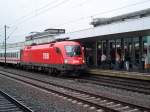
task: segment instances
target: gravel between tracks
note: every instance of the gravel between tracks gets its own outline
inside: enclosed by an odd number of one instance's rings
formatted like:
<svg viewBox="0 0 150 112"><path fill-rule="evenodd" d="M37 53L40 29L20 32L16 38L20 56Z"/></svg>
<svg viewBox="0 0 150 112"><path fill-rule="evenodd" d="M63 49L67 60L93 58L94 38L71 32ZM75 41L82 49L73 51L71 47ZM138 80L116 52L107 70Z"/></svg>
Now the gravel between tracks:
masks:
<svg viewBox="0 0 150 112"><path fill-rule="evenodd" d="M71 103L68 101L58 97L46 91L40 90L34 87L31 87L25 84L25 85L20 83L6 78L2 76L0 79L1 85L0 83L0 88L9 94L13 96L18 96L16 97L20 100L21 98L27 106L32 107L34 111L39 112L90 112L89 108L84 108L83 106Z"/></svg>
<svg viewBox="0 0 150 112"><path fill-rule="evenodd" d="M68 86L72 88L76 88L80 90L90 91L92 93L101 95L107 97L119 100L122 100L131 103L136 104L150 108L150 95L147 95L136 93L131 92L123 90L108 87L100 86L96 85L87 83L81 83L75 80L70 79L64 79L48 76L35 73L31 73L23 71L17 70L19 71L8 69L7 70L7 71L11 71L19 73L22 75L27 75L41 79L49 82L53 82L61 85ZM30 90L28 87L25 87L25 89L19 89L19 86L21 85L15 85L13 86L18 88L15 89L10 86L12 84L5 84L6 82L2 80L3 84L4 83L3 87L1 84L0 86L1 88L6 89L6 90L12 92L10 93L15 93L21 96L25 99L30 103L33 102L29 100L34 99L35 105L35 106L39 105L38 109L41 106L48 105L48 107L52 107L52 108L54 111L61 107L60 111L62 112L62 110L66 112L70 112L70 110L66 110L70 107L72 108L72 111L76 111L77 112L85 110L81 107L80 106L79 110L75 110L77 109L75 105L69 103L67 104L67 103L57 99L54 99L54 97L47 97L44 99L43 97L47 96L42 94L44 93L42 92L35 91L35 89ZM48 103L49 101L54 102L56 103ZM7 88L6 85L9 86L10 89ZM47 98L50 98L48 101ZM11 83L10 81L9 83ZM22 88L21 86L20 88ZM45 92L44 94L46 94ZM34 97L36 98L33 98ZM69 104L69 107L68 105ZM68 106L65 106L66 105Z"/></svg>

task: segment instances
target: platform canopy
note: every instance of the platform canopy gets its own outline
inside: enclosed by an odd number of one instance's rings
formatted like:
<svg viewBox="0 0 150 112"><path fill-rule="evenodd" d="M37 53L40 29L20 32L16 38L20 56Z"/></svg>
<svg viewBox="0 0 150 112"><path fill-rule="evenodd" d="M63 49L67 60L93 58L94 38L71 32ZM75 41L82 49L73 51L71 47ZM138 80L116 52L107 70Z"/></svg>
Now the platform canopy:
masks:
<svg viewBox="0 0 150 112"><path fill-rule="evenodd" d="M77 39L83 39L87 38L98 39L109 39L113 37L131 37L142 36L146 36L150 35L150 9L146 9L147 12L141 11L139 11L139 16L136 11L132 14L124 14L126 15L125 17L127 18L118 19L118 21L107 23L109 24L102 24L98 26L91 28L83 30L70 33L68 33L57 36L57 38L64 38L68 37L72 40ZM133 16L135 12L136 16ZM122 16L118 16L118 18L120 17L124 17ZM117 18L116 16L115 18ZM144 13L141 13L142 12Z"/></svg>

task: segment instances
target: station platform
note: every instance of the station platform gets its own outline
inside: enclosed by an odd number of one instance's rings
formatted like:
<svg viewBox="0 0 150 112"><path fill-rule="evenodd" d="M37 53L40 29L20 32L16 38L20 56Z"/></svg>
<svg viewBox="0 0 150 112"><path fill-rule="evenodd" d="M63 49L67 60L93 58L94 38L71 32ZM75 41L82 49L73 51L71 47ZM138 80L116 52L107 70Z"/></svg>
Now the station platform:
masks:
<svg viewBox="0 0 150 112"><path fill-rule="evenodd" d="M134 72L122 71L118 70L120 71L115 70L111 70L97 69L88 69L88 73L96 75L108 76L117 77L128 78L132 79L136 79L141 80L150 81L150 73L146 73Z"/></svg>

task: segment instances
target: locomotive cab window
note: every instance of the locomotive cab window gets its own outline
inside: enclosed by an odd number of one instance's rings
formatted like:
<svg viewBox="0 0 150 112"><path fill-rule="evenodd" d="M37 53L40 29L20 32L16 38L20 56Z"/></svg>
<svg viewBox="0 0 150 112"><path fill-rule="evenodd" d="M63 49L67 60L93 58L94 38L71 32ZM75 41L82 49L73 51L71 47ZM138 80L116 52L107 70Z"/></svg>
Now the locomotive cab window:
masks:
<svg viewBox="0 0 150 112"><path fill-rule="evenodd" d="M80 46L74 45L76 46L70 45L69 46L65 46L66 53L67 55L72 57L73 56L80 56L81 54L81 50Z"/></svg>

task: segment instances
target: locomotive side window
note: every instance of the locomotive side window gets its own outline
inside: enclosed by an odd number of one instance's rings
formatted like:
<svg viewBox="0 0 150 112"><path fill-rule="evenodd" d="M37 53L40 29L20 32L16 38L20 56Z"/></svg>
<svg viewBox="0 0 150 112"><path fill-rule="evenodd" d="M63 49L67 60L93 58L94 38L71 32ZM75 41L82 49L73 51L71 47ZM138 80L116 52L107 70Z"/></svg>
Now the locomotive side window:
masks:
<svg viewBox="0 0 150 112"><path fill-rule="evenodd" d="M81 54L81 50L80 46L76 46L70 45L69 46L65 46L66 52L67 55L72 57L73 56L80 56Z"/></svg>
<svg viewBox="0 0 150 112"><path fill-rule="evenodd" d="M56 48L56 53L61 54L61 50L57 47Z"/></svg>

